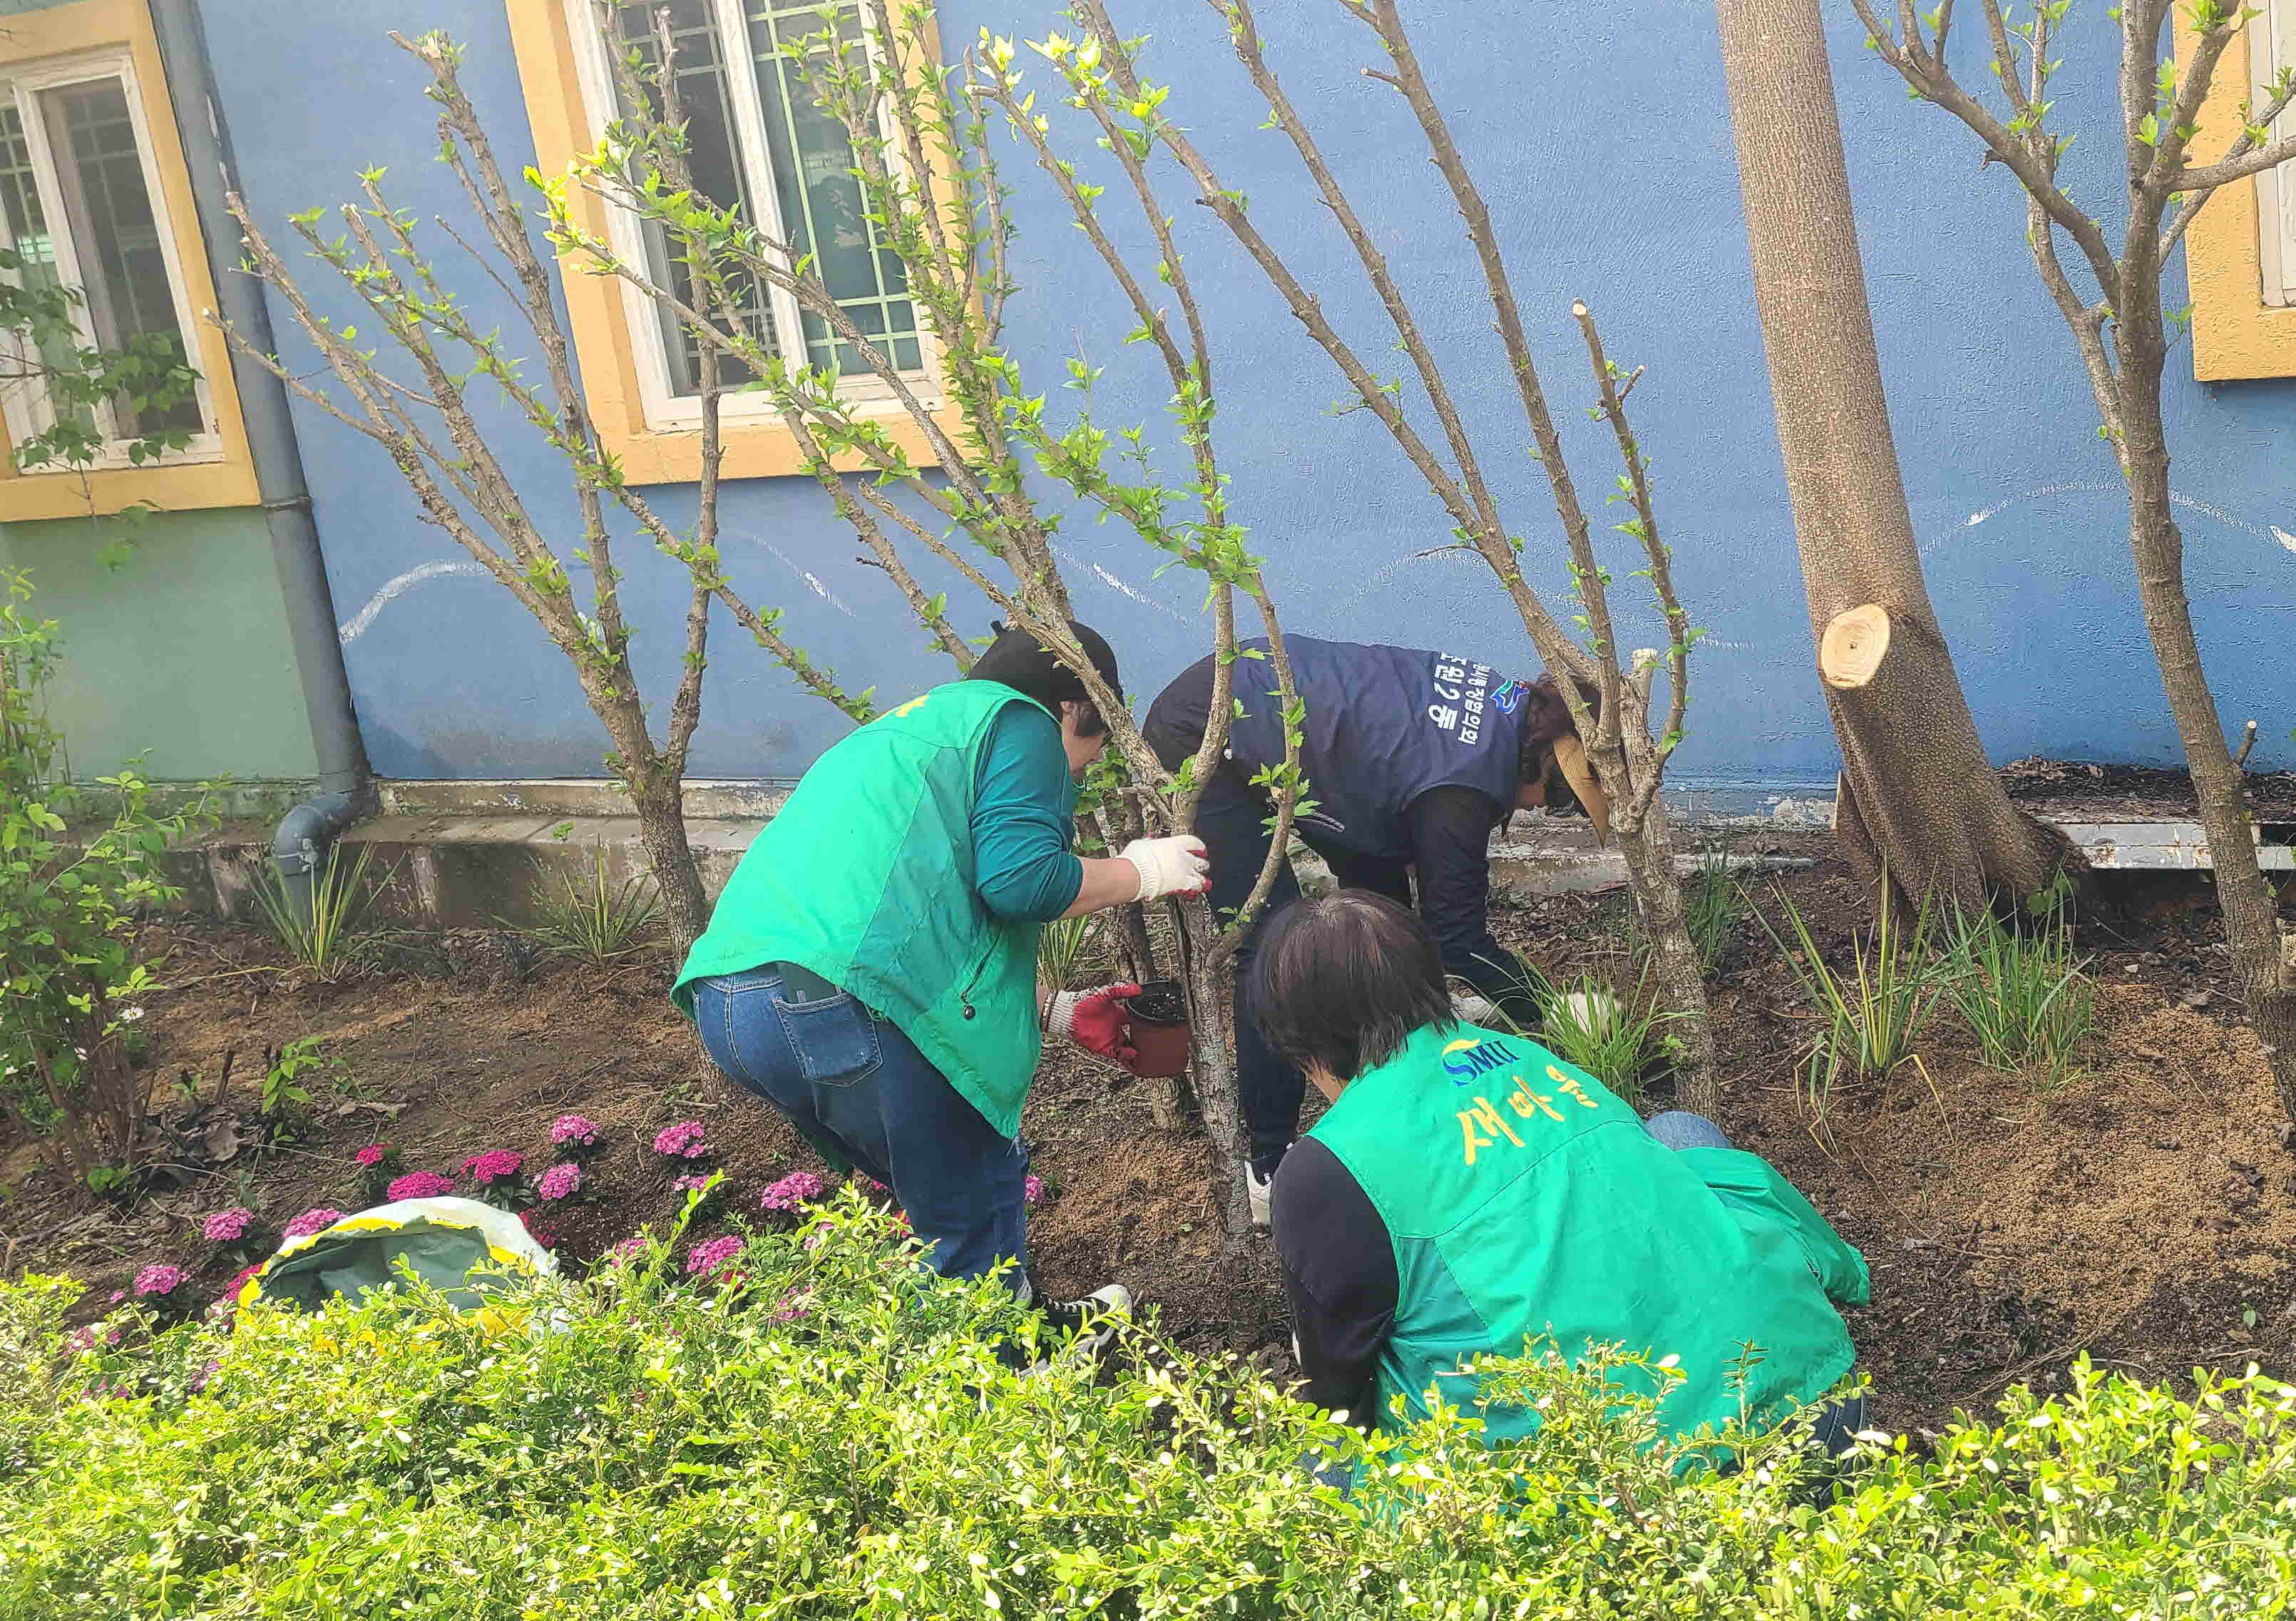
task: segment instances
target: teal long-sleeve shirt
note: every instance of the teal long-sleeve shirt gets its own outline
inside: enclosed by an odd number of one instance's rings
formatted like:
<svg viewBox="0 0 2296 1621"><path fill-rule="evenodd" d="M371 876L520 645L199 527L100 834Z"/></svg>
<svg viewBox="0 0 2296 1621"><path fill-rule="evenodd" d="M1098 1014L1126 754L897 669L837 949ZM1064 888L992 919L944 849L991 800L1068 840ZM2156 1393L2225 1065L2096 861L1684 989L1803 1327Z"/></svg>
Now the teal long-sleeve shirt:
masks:
<svg viewBox="0 0 2296 1621"><path fill-rule="evenodd" d="M971 819L976 893L997 917L1017 922L1046 922L1059 917L1075 901L1083 883L1082 860L1070 849L1078 789L1071 777L1059 726L1042 712L1016 703L1004 709L993 724L979 765Z"/></svg>

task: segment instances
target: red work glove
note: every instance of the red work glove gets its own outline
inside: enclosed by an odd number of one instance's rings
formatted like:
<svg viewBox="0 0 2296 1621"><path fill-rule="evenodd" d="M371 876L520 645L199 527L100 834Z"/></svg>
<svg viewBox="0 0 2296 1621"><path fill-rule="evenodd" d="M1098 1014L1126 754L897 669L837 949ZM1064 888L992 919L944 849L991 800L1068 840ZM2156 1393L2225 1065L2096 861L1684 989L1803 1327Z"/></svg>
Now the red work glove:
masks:
<svg viewBox="0 0 2296 1621"><path fill-rule="evenodd" d="M1068 1040L1083 1049L1128 1066L1138 1057L1135 1049L1124 1040L1128 1015L1128 1000L1142 992L1138 983L1119 983L1078 992L1057 992L1047 1003L1045 1022L1046 1032Z"/></svg>

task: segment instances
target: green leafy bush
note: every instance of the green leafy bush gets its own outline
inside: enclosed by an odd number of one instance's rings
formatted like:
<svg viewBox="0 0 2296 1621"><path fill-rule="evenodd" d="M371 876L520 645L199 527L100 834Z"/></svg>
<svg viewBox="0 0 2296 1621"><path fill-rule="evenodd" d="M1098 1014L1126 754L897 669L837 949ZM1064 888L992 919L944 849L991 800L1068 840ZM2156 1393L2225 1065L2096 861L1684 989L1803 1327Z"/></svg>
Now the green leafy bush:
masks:
<svg viewBox="0 0 2296 1621"><path fill-rule="evenodd" d="M135 946L135 925L141 913L180 900L160 866L166 849L212 819L209 794L170 817L154 812L150 786L131 767L88 786L71 780L62 766L62 738L46 720L44 696L60 656L56 622L33 617L29 576L0 568L0 1115L14 1122L58 1171L99 1191L118 1185L135 1168L145 1092L127 1049L124 1002L159 988Z"/></svg>
<svg viewBox="0 0 2296 1621"><path fill-rule="evenodd" d="M1834 1501L1819 1502L1794 1436L1731 1436L1742 1469L1679 1471L1684 1450L1650 1441L1649 1358L1603 1356L1575 1373L1546 1355L1497 1367L1493 1389L1545 1404L1545 1428L1495 1454L1476 1444L1473 1416L1452 1411L1359 1461L1353 1501L1308 1477L1302 1459L1347 1446L1351 1433L1286 1397L1242 1362L1177 1354L1139 1330L1112 1370L1069 1364L1025 1380L1001 1367L986 1341L1021 1319L997 1286L927 1284L893 1246L888 1221L849 1198L794 1234L760 1237L694 1283L673 1247L654 1242L588 1281L550 1280L470 1315L417 1288L311 1315L252 1310L226 1335L215 1324L62 1343L62 1292L49 1280L0 1287L0 1613L13 1617L573 1617L1059 1616L1855 1617L2267 1614L2296 1598L2296 1392L2267 1378L2203 1379L2194 1401L2080 1369L2071 1395L2046 1403L2013 1390L1995 1424L1956 1424L1929 1462L1882 1450Z"/></svg>

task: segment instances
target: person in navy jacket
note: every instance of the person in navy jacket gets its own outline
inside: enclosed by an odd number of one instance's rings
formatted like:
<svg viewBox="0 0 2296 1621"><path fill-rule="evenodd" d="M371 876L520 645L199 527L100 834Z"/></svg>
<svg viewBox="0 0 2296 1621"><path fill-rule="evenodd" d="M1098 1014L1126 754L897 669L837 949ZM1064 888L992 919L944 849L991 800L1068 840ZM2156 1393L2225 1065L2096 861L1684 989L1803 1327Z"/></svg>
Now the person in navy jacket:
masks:
<svg viewBox="0 0 2296 1621"><path fill-rule="evenodd" d="M1417 909L1439 943L1445 971L1521 1024L1536 1025L1521 963L1490 934L1488 921L1489 835L1520 808L1586 814L1607 837L1607 807L1553 677L1513 680L1464 655L1292 637L1285 639L1305 715L1301 764L1313 806L1296 820L1301 839L1328 863L1340 886L1374 891ZM1194 822L1212 860L1210 901L1216 912L1241 907L1268 852L1270 796L1252 778L1284 758L1282 706L1264 639L1252 639L1232 666L1235 715L1225 757L1206 784ZM1296 1133L1306 1080L1261 1039L1250 1007L1249 972L1260 926L1300 893L1287 863L1236 959L1240 1098L1250 1132L1253 1218L1265 1226L1273 1173ZM1177 677L1151 704L1143 735L1168 769L1175 769L1201 745L1209 715L1216 661L1209 656Z"/></svg>

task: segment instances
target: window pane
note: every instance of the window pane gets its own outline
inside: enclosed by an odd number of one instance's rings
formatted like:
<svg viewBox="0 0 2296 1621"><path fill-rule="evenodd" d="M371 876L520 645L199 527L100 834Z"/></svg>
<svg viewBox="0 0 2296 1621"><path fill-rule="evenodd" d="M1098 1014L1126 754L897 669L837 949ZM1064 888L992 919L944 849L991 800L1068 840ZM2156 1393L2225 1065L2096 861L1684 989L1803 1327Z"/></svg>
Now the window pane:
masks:
<svg viewBox="0 0 2296 1621"><path fill-rule="evenodd" d="M123 81L110 78L42 91L38 97L72 242L79 255L87 310L98 347L114 350L140 336L162 339L179 363L189 364L162 251L160 228L147 190ZM163 408L135 411L125 398L117 402L119 434L125 439L169 430L199 431L203 424L198 400L187 396Z"/></svg>
<svg viewBox="0 0 2296 1621"><path fill-rule="evenodd" d="M12 104L0 105L0 223L4 223L7 243L21 259L16 277L29 290L53 289L60 284L53 247L39 198L20 111ZM37 361L60 371L70 367L75 347L67 334L48 336L41 344ZM5 365L11 377L21 366L29 370L30 356Z"/></svg>
<svg viewBox="0 0 2296 1621"><path fill-rule="evenodd" d="M733 141L734 116L726 70L708 0L676 0L669 6L677 93L687 135L687 158L697 190L720 207L735 207L753 224L757 219ZM674 396L694 396L700 392L699 346L670 309L657 310ZM690 304L693 280L682 259L673 263L666 232L650 223L644 229L649 273ZM660 7L650 3L620 5L618 20L622 37L651 65L659 65L652 17ZM743 277L732 289L747 325L771 350L777 343L763 288ZM721 364L721 374L729 388L755 381L750 369L729 359Z"/></svg>
<svg viewBox="0 0 2296 1621"><path fill-rule="evenodd" d="M750 0L750 41L764 115L770 164L786 234L797 252L815 254L818 271L831 292L865 333L900 366L914 369L919 363L915 317L898 261L883 247L865 216L860 186L851 175L855 157L842 126L817 108L795 64L781 55L783 48L820 32L824 25L821 0ZM849 346L833 344L826 323L810 315L803 317L809 361L850 374L864 370ZM838 27L848 35L857 26L857 8L848 0L837 7Z"/></svg>

